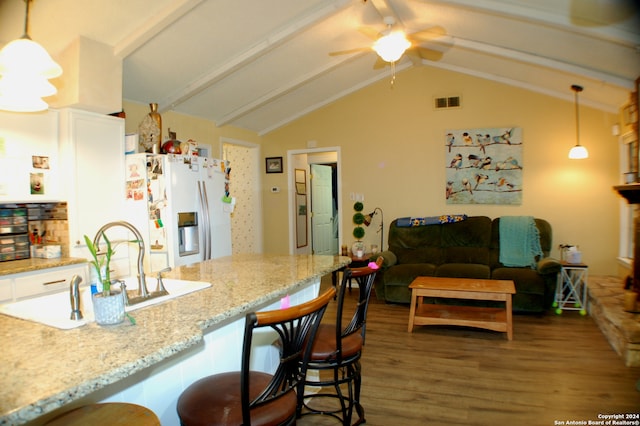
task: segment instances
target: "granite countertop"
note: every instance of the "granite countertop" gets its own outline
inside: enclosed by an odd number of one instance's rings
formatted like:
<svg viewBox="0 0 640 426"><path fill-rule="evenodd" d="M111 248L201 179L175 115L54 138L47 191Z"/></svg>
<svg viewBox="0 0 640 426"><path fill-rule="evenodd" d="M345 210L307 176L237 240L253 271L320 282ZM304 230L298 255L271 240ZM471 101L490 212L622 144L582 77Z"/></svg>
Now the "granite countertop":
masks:
<svg viewBox="0 0 640 426"><path fill-rule="evenodd" d="M60 267L78 264L86 263L88 259L79 258L61 257L59 258L44 259L42 258L33 258L21 260L17 260L4 262L0 262L0 277L18 273L31 272L51 268Z"/></svg>
<svg viewBox="0 0 640 426"><path fill-rule="evenodd" d="M0 389L0 425L25 423L159 362L200 342L206 329L217 325L229 318L241 316L348 264L350 258L337 256L316 256L260 255L252 254L231 256L181 267L165 275L171 278L210 282L212 287L182 296L164 303L139 309L132 313L138 324L134 326L127 322L111 327L101 327L93 323L71 330L61 330L0 314L0 375L4 384Z"/></svg>

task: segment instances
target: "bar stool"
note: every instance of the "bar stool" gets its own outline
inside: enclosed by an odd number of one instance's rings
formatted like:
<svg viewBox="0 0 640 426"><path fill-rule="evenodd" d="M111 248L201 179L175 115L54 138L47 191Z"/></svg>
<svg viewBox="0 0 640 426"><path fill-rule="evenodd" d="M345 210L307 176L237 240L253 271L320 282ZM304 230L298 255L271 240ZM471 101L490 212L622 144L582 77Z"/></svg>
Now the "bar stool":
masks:
<svg viewBox="0 0 640 426"><path fill-rule="evenodd" d="M160 421L153 411L145 407L134 404L117 402L119 403L102 403L83 406L62 414L47 422L45 426L84 426L88 425L97 426L161 426Z"/></svg>
<svg viewBox="0 0 640 426"><path fill-rule="evenodd" d="M376 262L376 267L347 268L344 272L337 299L336 320L335 324L321 324L312 348L307 370L317 370L320 374L317 379L307 376L305 386L321 389L316 393L298 392L298 416L317 414L328 415L341 421L343 425L350 426L353 410L357 412L358 420L355 424L365 423L364 410L360 403L361 375L360 360L365 339L366 316L371 293L377 270L383 262L383 258L379 257ZM346 289L353 278L357 281L359 288L359 296L350 321L343 327L343 315ZM337 402L337 404L321 404L324 399ZM326 378L322 376L322 371L330 371ZM346 386L346 394L340 388Z"/></svg>
<svg viewBox="0 0 640 426"><path fill-rule="evenodd" d="M297 397L296 392L303 386L309 354L309 346L304 343L308 340L313 341L326 307L335 294L335 289L331 288L320 296L308 302L285 309L269 311L251 312L246 317L241 367L240 371L228 372L207 376L195 382L182 392L177 403L177 411L182 426L242 425L294 425L296 420ZM251 349L254 330L261 328L267 330L271 328L278 336L277 345L280 351L280 361L273 374L257 371L251 371Z"/></svg>

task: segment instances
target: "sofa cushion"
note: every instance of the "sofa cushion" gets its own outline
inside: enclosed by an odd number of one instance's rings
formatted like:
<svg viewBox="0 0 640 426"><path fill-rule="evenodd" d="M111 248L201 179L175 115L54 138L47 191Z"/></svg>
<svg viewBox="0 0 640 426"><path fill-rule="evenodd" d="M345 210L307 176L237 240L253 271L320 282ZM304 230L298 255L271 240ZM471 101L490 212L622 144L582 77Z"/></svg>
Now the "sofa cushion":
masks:
<svg viewBox="0 0 640 426"><path fill-rule="evenodd" d="M384 274L384 280L385 286L407 286L416 278L420 276L434 276L436 265L432 264L423 263L421 264L398 264L386 270Z"/></svg>
<svg viewBox="0 0 640 426"><path fill-rule="evenodd" d="M446 224L439 226L442 230L441 243L441 247L481 247L486 248L490 247L491 237L491 219L484 216L473 216L464 221Z"/></svg>
<svg viewBox="0 0 640 426"><path fill-rule="evenodd" d="M545 295L545 280L538 274L536 270L527 268L515 268L501 267L493 270L491 274L491 279L502 280L510 280L514 281L517 293L523 294L524 293Z"/></svg>
<svg viewBox="0 0 640 426"><path fill-rule="evenodd" d="M442 225L433 225L417 227L397 227L397 220L393 220L389 228L389 249L395 253L402 249L412 249L426 247L441 247L441 235Z"/></svg>
<svg viewBox="0 0 640 426"><path fill-rule="evenodd" d="M489 279L491 276L491 272L488 265L479 264L457 263L448 263L439 266L435 272L435 276L441 277L462 278L466 278Z"/></svg>
<svg viewBox="0 0 640 426"><path fill-rule="evenodd" d="M402 264L414 264L423 263L438 264L442 263L442 249L438 247L419 247L417 248L405 248L397 249L394 252L397 258L397 263Z"/></svg>
<svg viewBox="0 0 640 426"><path fill-rule="evenodd" d="M448 247L444 249L444 258L442 263L471 263L489 265L489 249L486 247Z"/></svg>

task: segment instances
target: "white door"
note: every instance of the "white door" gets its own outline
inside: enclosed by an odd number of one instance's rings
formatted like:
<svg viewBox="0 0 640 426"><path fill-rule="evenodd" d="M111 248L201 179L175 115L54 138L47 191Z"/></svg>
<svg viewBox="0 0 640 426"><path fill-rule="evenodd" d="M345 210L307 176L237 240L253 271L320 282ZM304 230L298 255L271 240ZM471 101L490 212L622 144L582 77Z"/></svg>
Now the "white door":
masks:
<svg viewBox="0 0 640 426"><path fill-rule="evenodd" d="M313 254L320 255L330 255L337 254L337 237L334 227L334 212L332 192L332 167L318 164L311 164L311 199L312 221L312 240Z"/></svg>

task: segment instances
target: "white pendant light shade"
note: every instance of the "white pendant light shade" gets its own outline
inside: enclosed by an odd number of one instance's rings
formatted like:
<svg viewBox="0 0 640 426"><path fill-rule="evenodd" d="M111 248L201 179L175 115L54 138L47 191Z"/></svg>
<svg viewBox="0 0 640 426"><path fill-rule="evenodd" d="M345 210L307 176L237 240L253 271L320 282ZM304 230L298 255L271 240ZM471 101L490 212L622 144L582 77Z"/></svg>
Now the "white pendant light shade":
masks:
<svg viewBox="0 0 640 426"><path fill-rule="evenodd" d="M402 31L396 31L378 39L373 46L374 51L384 60L392 63L400 59L402 55L411 45L411 44Z"/></svg>
<svg viewBox="0 0 640 426"><path fill-rule="evenodd" d="M44 77L32 74L17 74L13 73L5 73L0 79L0 110L5 110L17 112L33 112L46 110L48 106L41 98L50 96L56 93L56 88Z"/></svg>
<svg viewBox="0 0 640 426"><path fill-rule="evenodd" d="M0 52L0 76L8 72L13 73L25 73L37 75L44 77L48 79L59 77L62 73L62 68L56 63L42 46L28 38L20 38L8 43Z"/></svg>
<svg viewBox="0 0 640 426"><path fill-rule="evenodd" d="M32 0L25 0L26 5L25 26L25 33L21 38L14 40L3 47L0 51L0 110L20 112L33 112L45 110L49 107L41 98L54 95L58 90L47 80L58 77L62 74L62 68L56 63L42 46L31 39L28 34L29 4Z"/></svg>
<svg viewBox="0 0 640 426"><path fill-rule="evenodd" d="M577 146L572 147L569 153L569 158L572 159L585 159L589 157L588 151L585 147L580 145L575 145Z"/></svg>

